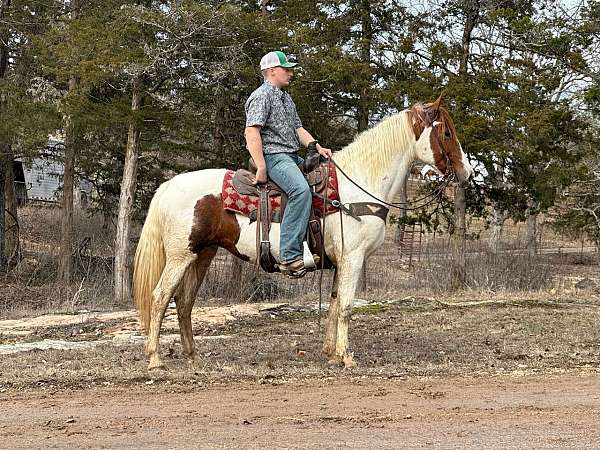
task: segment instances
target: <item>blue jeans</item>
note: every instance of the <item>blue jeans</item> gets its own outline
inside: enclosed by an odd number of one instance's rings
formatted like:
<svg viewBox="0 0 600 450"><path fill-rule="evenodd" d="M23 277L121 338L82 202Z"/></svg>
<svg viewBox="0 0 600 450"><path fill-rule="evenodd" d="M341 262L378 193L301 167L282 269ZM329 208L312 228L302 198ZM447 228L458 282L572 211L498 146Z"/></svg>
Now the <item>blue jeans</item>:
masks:
<svg viewBox="0 0 600 450"><path fill-rule="evenodd" d="M312 203L312 196L310 188L298 166L303 159L294 153L264 154L268 177L272 180L287 194L288 200L281 224L280 241L280 259L282 263L288 263L302 258L303 254L302 243L305 239Z"/></svg>

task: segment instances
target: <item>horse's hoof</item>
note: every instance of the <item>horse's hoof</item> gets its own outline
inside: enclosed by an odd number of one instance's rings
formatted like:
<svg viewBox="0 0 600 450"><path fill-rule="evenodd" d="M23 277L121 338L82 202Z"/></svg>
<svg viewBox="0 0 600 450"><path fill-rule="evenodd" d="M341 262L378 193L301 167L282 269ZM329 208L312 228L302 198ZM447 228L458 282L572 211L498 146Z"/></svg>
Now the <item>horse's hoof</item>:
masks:
<svg viewBox="0 0 600 450"><path fill-rule="evenodd" d="M347 354L342 357L342 361L345 369L351 369L356 367L356 364L353 359L353 354Z"/></svg>
<svg viewBox="0 0 600 450"><path fill-rule="evenodd" d="M343 366L343 362L341 357L337 356L333 356L328 359L328 365L331 367L341 367Z"/></svg>
<svg viewBox="0 0 600 450"><path fill-rule="evenodd" d="M160 361L151 361L148 365L147 369L148 371L157 370L166 370L166 366Z"/></svg>

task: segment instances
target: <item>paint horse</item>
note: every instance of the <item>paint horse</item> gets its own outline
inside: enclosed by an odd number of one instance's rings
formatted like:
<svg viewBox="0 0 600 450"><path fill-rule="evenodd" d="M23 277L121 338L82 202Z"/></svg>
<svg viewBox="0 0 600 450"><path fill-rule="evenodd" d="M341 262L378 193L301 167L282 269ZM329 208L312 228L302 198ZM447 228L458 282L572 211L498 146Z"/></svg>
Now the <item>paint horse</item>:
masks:
<svg viewBox="0 0 600 450"><path fill-rule="evenodd" d="M160 367L159 334L165 311L171 299L175 299L183 351L186 356L196 359L191 322L191 312L197 292L219 246L246 260L254 260L256 256L256 222L249 222L248 218L224 209L220 195L226 169L207 169L178 175L160 186L151 202L135 254L133 295L144 327L148 335L146 349L150 369ZM453 172L461 182L469 181L473 172L459 143L451 116L440 104L441 97L431 104L418 104L385 119L370 129L358 135L352 143L333 155L334 162L362 188L387 202L393 202L414 160L419 160L434 167L444 176ZM335 215L325 216L325 252L335 267L332 291L323 350L330 362L350 367L354 366L353 355L349 348L348 331L353 301L363 262L378 249L384 241L386 222L377 216L363 216L360 221L343 213L340 218ZM339 200L346 205L356 202L375 202L370 196L338 173ZM279 255L279 224L273 222L269 235L275 260Z"/></svg>

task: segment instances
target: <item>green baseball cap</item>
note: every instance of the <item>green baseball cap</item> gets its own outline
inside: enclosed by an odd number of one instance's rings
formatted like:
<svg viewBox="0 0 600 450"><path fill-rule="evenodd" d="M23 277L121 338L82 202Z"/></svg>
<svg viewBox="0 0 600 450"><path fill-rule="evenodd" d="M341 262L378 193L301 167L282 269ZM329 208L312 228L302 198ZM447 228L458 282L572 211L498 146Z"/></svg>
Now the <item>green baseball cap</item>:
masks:
<svg viewBox="0 0 600 450"><path fill-rule="evenodd" d="M289 62L287 57L284 52L278 51L271 51L262 57L260 63L260 67L261 71L267 69L275 67L279 67L290 68L296 67L298 64L294 62Z"/></svg>

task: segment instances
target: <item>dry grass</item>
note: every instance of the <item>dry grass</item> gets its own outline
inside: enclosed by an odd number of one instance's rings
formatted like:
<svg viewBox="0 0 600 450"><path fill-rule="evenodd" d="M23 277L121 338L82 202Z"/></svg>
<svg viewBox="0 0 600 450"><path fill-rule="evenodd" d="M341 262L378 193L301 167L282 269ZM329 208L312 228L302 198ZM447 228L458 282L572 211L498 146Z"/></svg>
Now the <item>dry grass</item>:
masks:
<svg viewBox="0 0 600 450"><path fill-rule="evenodd" d="M26 206L19 210L21 252L23 257L9 272L0 277L0 317L14 317L56 311L70 312L80 309L109 309L119 305L115 305L111 298L112 284L112 254L113 232L111 225L104 226L103 218L88 216L80 211L75 212L74 221L73 272L71 285L65 286L56 283L58 259L58 244L60 225L59 209L54 206Z"/></svg>
<svg viewBox="0 0 600 450"><path fill-rule="evenodd" d="M40 387L85 387L102 384L126 384L153 381L177 384L226 383L234 380L268 383L292 379L350 376L389 377L408 375L426 376L472 374L494 374L516 371L543 372L597 367L600 363L600 303L598 297L593 305L556 301L515 301L499 304L464 307L446 306L433 300L415 299L381 309L373 308L354 314L351 328L351 344L360 367L350 372L327 366L320 350L323 331L319 327L314 313L296 312L275 314L267 313L258 318L242 320L226 325L204 325L195 330L197 336L228 335L229 339L203 339L197 345L201 359L195 367L183 358L179 344L162 348L169 370L148 373L141 343L118 346L105 344L93 350L84 350L31 352L3 356L1 389ZM70 328L39 333L38 338L58 335L72 340L97 339L100 328L114 325L101 324L97 328L89 326L73 338Z"/></svg>
<svg viewBox="0 0 600 450"><path fill-rule="evenodd" d="M54 311L71 312L82 309L101 310L117 308L131 308L131 304L115 304L112 299L112 255L113 227L104 227L101 219L80 214L75 217L75 234L77 241L74 250L74 270L73 283L69 286L56 286L57 249L56 240L59 228L59 211L55 208L28 207L19 211L22 222L21 237L25 258L7 275L0 280L0 317L17 317ZM485 240L469 241L467 260L467 292L476 297L487 292L513 292L546 291L569 288L582 277L588 277L600 285L597 275L598 254L566 254L534 258L508 253L494 255L487 252ZM414 296L453 295L449 278L451 261L448 252L449 244L448 235L423 235L421 252L409 262L393 241L394 229L389 227L385 245L368 261L367 290L356 295L368 299L395 299L410 295ZM319 298L320 274L313 273L300 280L290 280L281 276L258 272L252 264L239 261L225 252L219 252L212 265L198 295L203 303L234 303L259 301L290 300L294 302L303 297L310 297L314 303ZM322 289L324 300L328 297L332 277L331 272L324 272ZM515 237L514 246L518 245L518 237L507 227L507 237Z"/></svg>

